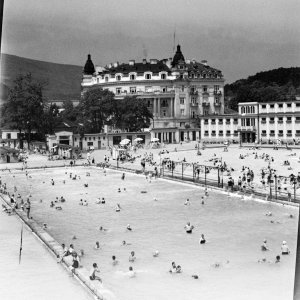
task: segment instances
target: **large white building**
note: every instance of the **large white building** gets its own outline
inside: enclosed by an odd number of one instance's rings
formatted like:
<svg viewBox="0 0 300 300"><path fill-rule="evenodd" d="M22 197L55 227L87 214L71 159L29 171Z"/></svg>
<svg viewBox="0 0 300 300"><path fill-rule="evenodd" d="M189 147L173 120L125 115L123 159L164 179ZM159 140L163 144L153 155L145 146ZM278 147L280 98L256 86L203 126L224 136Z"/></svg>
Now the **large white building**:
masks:
<svg viewBox="0 0 300 300"><path fill-rule="evenodd" d="M154 116L154 120L150 127L153 136L157 137L163 142L175 142L200 139L200 120L203 116L214 115L223 115L224 111L224 79L221 71L211 67L203 60L201 63L194 60L185 59L178 44L177 50L173 58L159 60L155 59L145 60L138 62L131 60L127 63L111 63L104 67L95 67L89 54L83 71L82 88L82 95L89 89L98 88L107 89L114 93L116 100L120 100L127 95L135 95L139 98L147 99L148 107L152 112Z"/></svg>

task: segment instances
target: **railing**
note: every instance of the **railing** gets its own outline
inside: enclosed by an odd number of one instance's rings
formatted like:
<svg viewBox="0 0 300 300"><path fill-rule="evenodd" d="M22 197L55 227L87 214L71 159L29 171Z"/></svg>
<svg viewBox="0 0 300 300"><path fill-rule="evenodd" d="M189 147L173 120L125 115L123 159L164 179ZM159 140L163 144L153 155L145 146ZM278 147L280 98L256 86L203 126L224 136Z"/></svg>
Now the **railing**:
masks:
<svg viewBox="0 0 300 300"><path fill-rule="evenodd" d="M221 103L219 102L214 102L214 105L217 106L221 106Z"/></svg>
<svg viewBox="0 0 300 300"><path fill-rule="evenodd" d="M198 95L198 91L190 91L190 95L194 95L197 96Z"/></svg>
<svg viewBox="0 0 300 300"><path fill-rule="evenodd" d="M202 102L202 106L206 107L210 106L210 103L208 102Z"/></svg>
<svg viewBox="0 0 300 300"><path fill-rule="evenodd" d="M199 106L198 105L197 101L196 103L191 102L190 105L190 106L195 107Z"/></svg>

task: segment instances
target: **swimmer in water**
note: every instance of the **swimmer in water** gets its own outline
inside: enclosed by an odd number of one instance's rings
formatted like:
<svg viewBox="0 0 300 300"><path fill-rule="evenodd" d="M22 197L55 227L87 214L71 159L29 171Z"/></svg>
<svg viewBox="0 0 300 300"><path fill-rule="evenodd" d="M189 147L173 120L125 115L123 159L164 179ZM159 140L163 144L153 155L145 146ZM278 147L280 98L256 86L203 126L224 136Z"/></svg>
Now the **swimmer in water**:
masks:
<svg viewBox="0 0 300 300"><path fill-rule="evenodd" d="M267 216L272 216L272 212L270 211L265 214Z"/></svg>
<svg viewBox="0 0 300 300"><path fill-rule="evenodd" d="M121 208L119 204L117 204L115 210L116 212L120 212Z"/></svg>
<svg viewBox="0 0 300 300"><path fill-rule="evenodd" d="M116 261L116 257L114 254L112 257L112 265L115 266L119 263L117 259Z"/></svg>
<svg viewBox="0 0 300 300"><path fill-rule="evenodd" d="M190 203L189 199L187 199L184 204L185 205L190 205Z"/></svg>
<svg viewBox="0 0 300 300"><path fill-rule="evenodd" d="M201 234L201 237L199 243L201 244L205 244L206 242L204 235L205 234Z"/></svg>
<svg viewBox="0 0 300 300"><path fill-rule="evenodd" d="M126 230L132 231L132 229L129 223L126 228L128 229Z"/></svg>
<svg viewBox="0 0 300 300"><path fill-rule="evenodd" d="M194 226L189 223L191 222L187 222L187 223L184 227L184 228L186 231L186 233L191 234L193 229L194 229Z"/></svg>
<svg viewBox="0 0 300 300"><path fill-rule="evenodd" d="M269 249L267 245L267 241L266 238L263 242L263 244L261 246L261 250L264 251L268 251Z"/></svg>
<svg viewBox="0 0 300 300"><path fill-rule="evenodd" d="M124 246L131 245L131 243L128 243L124 240L123 239L121 246Z"/></svg>
<svg viewBox="0 0 300 300"><path fill-rule="evenodd" d="M176 273L177 268L175 262L172 262L172 266L170 270L169 269L169 273Z"/></svg>
<svg viewBox="0 0 300 300"><path fill-rule="evenodd" d="M101 225L99 228L99 231L106 231L108 230L103 227Z"/></svg>
<svg viewBox="0 0 300 300"><path fill-rule="evenodd" d="M136 276L136 272L132 270L134 269L133 268L131 265L129 268L128 274L129 278L134 278Z"/></svg>
<svg viewBox="0 0 300 300"><path fill-rule="evenodd" d="M95 250L99 250L100 249L100 245L98 241L96 241L96 243L94 247Z"/></svg>
<svg viewBox="0 0 300 300"><path fill-rule="evenodd" d="M136 259L134 250L133 252L132 250L129 258L129 262L134 262Z"/></svg>
<svg viewBox="0 0 300 300"><path fill-rule="evenodd" d="M157 250L153 253L153 257L158 257L159 255L159 251Z"/></svg>
<svg viewBox="0 0 300 300"><path fill-rule="evenodd" d="M283 240L281 248L282 254L283 255L288 255L290 252L289 248L285 240L284 242Z"/></svg>
<svg viewBox="0 0 300 300"><path fill-rule="evenodd" d="M99 273L100 271L98 268L97 264L95 263L93 263L93 267L91 271L90 276L89 275L90 280L97 280L101 282L102 284L102 279L100 277L96 276L96 273Z"/></svg>

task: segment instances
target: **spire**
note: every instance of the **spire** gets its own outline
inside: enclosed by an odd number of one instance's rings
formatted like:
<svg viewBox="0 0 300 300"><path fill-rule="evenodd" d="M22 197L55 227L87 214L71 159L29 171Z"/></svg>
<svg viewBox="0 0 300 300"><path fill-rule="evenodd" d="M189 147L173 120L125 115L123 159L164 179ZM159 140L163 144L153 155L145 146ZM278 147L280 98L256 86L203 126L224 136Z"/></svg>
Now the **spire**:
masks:
<svg viewBox="0 0 300 300"><path fill-rule="evenodd" d="M185 60L180 48L180 45L177 45L177 50L174 56L172 63L172 67L174 67L179 63L177 62L182 61L184 62Z"/></svg>
<svg viewBox="0 0 300 300"><path fill-rule="evenodd" d="M87 75L91 75L95 72L95 68L93 63L91 59L91 55L89 54L88 54L86 63L83 70L83 73Z"/></svg>

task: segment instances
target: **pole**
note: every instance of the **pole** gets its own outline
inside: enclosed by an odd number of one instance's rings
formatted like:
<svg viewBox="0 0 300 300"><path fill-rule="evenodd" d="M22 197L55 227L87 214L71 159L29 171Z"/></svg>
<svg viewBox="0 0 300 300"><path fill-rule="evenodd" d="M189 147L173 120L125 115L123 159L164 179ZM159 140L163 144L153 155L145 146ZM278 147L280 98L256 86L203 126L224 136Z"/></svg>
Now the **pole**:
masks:
<svg viewBox="0 0 300 300"><path fill-rule="evenodd" d="M296 183L297 183L296 179L294 179L294 202L296 202Z"/></svg>
<svg viewBox="0 0 300 300"><path fill-rule="evenodd" d="M182 163L182 181L183 179L183 164L185 163Z"/></svg>
<svg viewBox="0 0 300 300"><path fill-rule="evenodd" d="M205 188L206 186L206 165L205 168L204 172L205 170Z"/></svg>
<svg viewBox="0 0 300 300"><path fill-rule="evenodd" d="M192 164L193 168L193 182L195 182L195 172L194 163Z"/></svg>
<svg viewBox="0 0 300 300"><path fill-rule="evenodd" d="M220 168L218 168L218 188L220 184Z"/></svg>
<svg viewBox="0 0 300 300"><path fill-rule="evenodd" d="M22 223L21 234L20 244L19 255L19 265L21 261L22 246L23 231L23 225Z"/></svg>
<svg viewBox="0 0 300 300"><path fill-rule="evenodd" d="M272 176L270 172L270 180L269 184L270 188L270 193L269 191L270 195L270 201L272 198L272 184L271 186L272 182Z"/></svg>
<svg viewBox="0 0 300 300"><path fill-rule="evenodd" d="M275 185L275 198L277 201L277 175L274 175Z"/></svg>

